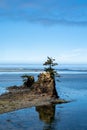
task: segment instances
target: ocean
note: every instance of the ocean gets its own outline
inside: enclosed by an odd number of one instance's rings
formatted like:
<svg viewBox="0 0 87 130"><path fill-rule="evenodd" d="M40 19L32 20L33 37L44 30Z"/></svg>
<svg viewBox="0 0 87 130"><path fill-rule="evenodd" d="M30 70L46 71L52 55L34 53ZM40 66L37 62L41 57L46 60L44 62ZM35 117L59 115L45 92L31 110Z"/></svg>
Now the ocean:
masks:
<svg viewBox="0 0 87 130"><path fill-rule="evenodd" d="M87 65L85 64L80 65L68 64L70 65L67 64L63 65L57 65L59 66L55 68L61 76L59 80L60 80L60 82L56 82L56 88L59 95L62 99L70 100L71 102L66 104L62 104L46 106L42 106L29 108L19 110L7 113L1 114L0 115L0 130L26 130L86 130L87 128L87 81ZM22 80L21 76L24 74L27 74L35 76L35 79L37 79L38 74L42 72L43 72L43 65L33 64L20 64L16 65L12 64L3 64L5 65L0 65L0 94L1 94L7 91L6 88L9 86L17 85L21 85L23 83Z"/></svg>

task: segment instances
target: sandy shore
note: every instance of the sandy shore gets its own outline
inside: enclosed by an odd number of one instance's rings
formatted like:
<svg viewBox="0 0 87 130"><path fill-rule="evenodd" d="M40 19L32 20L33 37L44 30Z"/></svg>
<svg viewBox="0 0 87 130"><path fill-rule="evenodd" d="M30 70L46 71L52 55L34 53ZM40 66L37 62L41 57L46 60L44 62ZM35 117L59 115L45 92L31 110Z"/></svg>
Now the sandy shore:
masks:
<svg viewBox="0 0 87 130"><path fill-rule="evenodd" d="M25 89L24 90L9 92L0 96L0 114L3 113L4 113L20 109L25 108L36 106L45 105L53 103L57 104L58 103L66 103L67 101L60 99L55 99L51 97L46 95L47 94L34 94L36 93L29 91L31 90Z"/></svg>

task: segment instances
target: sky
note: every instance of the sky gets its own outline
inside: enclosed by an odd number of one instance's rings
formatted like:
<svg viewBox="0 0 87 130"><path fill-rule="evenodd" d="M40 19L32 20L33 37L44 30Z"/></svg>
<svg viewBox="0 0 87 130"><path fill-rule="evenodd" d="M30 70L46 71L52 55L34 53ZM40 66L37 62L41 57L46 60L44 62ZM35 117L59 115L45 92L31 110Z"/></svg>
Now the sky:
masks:
<svg viewBox="0 0 87 130"><path fill-rule="evenodd" d="M47 56L55 58L58 63L83 64L87 64L87 0L0 0L0 63L40 63L44 61L47 57Z"/></svg>

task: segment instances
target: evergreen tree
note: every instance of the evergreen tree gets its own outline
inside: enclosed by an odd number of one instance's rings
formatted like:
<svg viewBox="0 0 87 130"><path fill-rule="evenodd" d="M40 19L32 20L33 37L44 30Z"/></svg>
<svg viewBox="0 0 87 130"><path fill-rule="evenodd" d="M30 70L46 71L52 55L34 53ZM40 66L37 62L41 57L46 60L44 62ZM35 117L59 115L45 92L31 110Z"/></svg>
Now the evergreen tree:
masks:
<svg viewBox="0 0 87 130"><path fill-rule="evenodd" d="M52 78L55 79L55 77L60 77L60 76L57 72L53 67L59 64L55 63L55 59L54 59L51 57L47 57L47 61L42 65L49 66L45 68L44 67L44 71L49 72Z"/></svg>
<svg viewBox="0 0 87 130"><path fill-rule="evenodd" d="M31 87L33 85L34 81L34 77L29 75L25 75L21 76L23 79L23 85L26 87Z"/></svg>

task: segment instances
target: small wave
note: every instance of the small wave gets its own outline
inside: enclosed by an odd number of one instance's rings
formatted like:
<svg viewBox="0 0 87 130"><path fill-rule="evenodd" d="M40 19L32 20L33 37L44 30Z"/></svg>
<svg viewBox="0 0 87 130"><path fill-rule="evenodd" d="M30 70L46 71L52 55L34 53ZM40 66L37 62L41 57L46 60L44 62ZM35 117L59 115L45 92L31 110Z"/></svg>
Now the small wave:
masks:
<svg viewBox="0 0 87 130"><path fill-rule="evenodd" d="M8 73L6 74L15 73L13 74L18 73L40 73L44 71L44 68L36 67L38 68L33 68L21 67L17 68L19 67L13 68L6 68L0 67L0 74L4 74ZM57 72L62 73L87 73L87 69L83 67L84 68L55 68Z"/></svg>

